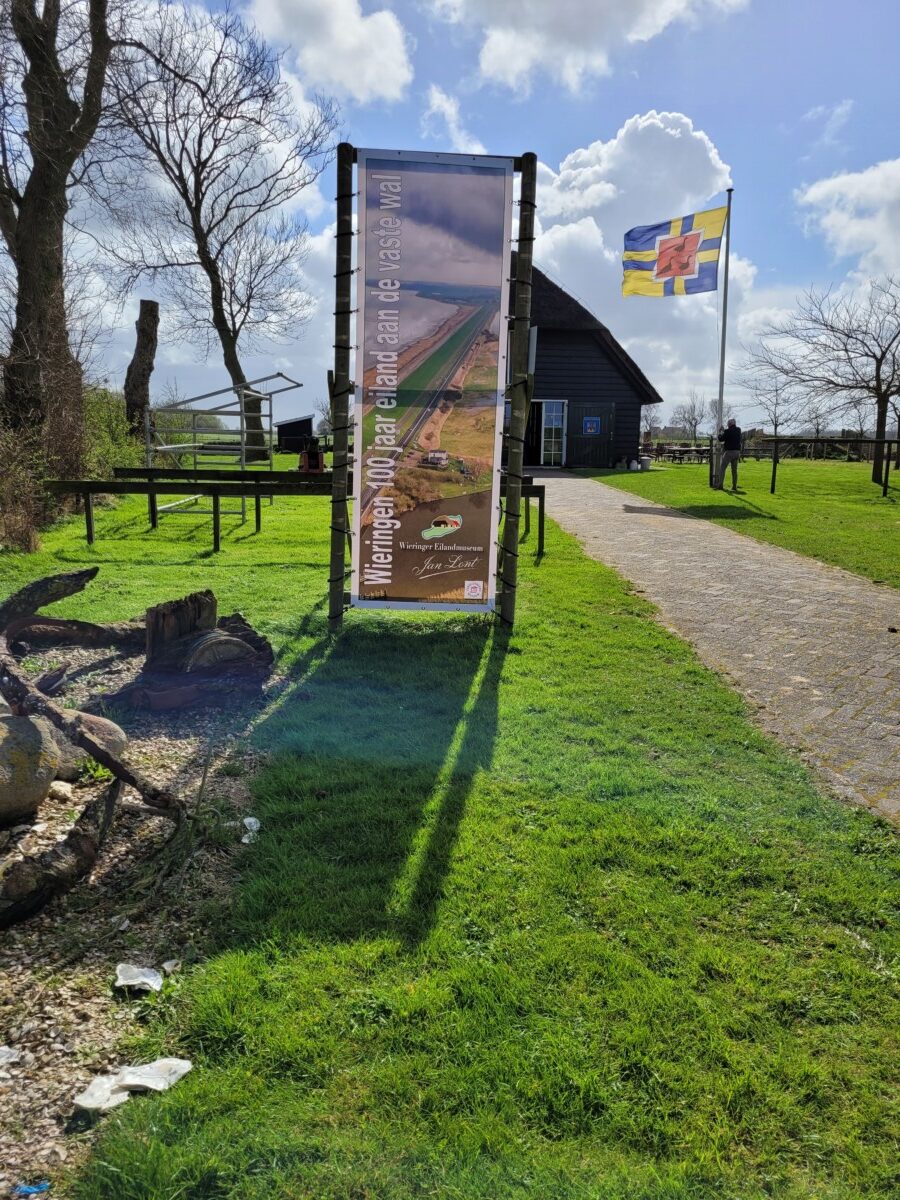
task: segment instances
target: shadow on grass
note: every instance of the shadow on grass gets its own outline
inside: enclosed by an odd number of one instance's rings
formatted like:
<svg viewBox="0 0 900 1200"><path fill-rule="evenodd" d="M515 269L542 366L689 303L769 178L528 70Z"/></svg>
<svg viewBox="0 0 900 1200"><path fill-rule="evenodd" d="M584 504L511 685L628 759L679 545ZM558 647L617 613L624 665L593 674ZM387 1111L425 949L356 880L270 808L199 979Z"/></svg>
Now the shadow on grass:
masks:
<svg viewBox="0 0 900 1200"><path fill-rule="evenodd" d="M760 519L768 521L780 521L780 517L761 508L745 498L736 496L732 504L685 505L679 510L682 514L708 520L720 520L739 521L745 519Z"/></svg>
<svg viewBox="0 0 900 1200"><path fill-rule="evenodd" d="M119 565L133 567L135 563L135 556L113 557L104 553L102 546L76 551L52 551L54 562L82 566L95 560L102 570L106 567ZM211 547L198 547L190 551L190 557L165 559L155 558L153 562L154 567L190 567L200 559L212 559L229 565L227 555L228 544L223 542L222 550L216 556ZM235 569L261 571L273 568L285 568L285 558L270 561L254 560L251 565L244 560L235 561ZM305 560L291 557L290 564L291 569L322 569L322 559ZM177 542L165 543L176 550L180 547ZM158 550L158 544L152 548ZM165 589L160 589L162 595Z"/></svg>
<svg viewBox="0 0 900 1200"><path fill-rule="evenodd" d="M537 548L539 543L538 539L537 518L535 518L534 527L522 532L519 538L519 544L524 550L528 550L532 545L534 548L534 553L532 559L533 565L540 565L544 558L546 551L539 551Z"/></svg>
<svg viewBox="0 0 900 1200"><path fill-rule="evenodd" d="M322 614L313 645L295 666L291 681L254 733L255 742L275 757L255 782L256 810L266 832L248 859L231 937L245 943L282 942L299 936L329 943L385 934L415 945L432 926L474 777L490 764L496 734L498 681L506 643L504 633L465 617L451 624L358 616L349 619L339 639L328 639Z"/></svg>

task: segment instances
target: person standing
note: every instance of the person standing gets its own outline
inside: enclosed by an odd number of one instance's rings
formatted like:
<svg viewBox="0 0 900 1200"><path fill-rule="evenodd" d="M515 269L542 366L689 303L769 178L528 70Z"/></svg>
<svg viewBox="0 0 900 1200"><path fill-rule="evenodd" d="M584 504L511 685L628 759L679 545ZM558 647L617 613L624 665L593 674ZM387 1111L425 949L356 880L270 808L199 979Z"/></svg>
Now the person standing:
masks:
<svg viewBox="0 0 900 1200"><path fill-rule="evenodd" d="M742 441L742 430L737 426L735 418L729 418L727 426L719 431L718 440L722 445L722 452L720 470L716 485L721 490L724 486L726 467L730 465L732 481L732 491L737 491L738 475L738 463L740 458Z"/></svg>

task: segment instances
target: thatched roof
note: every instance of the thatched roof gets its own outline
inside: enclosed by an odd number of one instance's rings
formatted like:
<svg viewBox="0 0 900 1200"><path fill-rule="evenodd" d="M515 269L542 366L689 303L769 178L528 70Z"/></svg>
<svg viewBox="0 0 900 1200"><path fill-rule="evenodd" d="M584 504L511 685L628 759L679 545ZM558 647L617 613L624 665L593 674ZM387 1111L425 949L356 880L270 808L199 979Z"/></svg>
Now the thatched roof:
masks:
<svg viewBox="0 0 900 1200"><path fill-rule="evenodd" d="M601 330L605 327L589 310L536 267L533 269L532 290L532 307L531 324L540 328L564 330Z"/></svg>
<svg viewBox="0 0 900 1200"><path fill-rule="evenodd" d="M635 388L642 403L662 403L662 398L635 362L608 330L595 316L573 297L536 267L533 270L531 324L539 329L549 329L561 331L588 331L595 335L606 351L609 358L614 361Z"/></svg>

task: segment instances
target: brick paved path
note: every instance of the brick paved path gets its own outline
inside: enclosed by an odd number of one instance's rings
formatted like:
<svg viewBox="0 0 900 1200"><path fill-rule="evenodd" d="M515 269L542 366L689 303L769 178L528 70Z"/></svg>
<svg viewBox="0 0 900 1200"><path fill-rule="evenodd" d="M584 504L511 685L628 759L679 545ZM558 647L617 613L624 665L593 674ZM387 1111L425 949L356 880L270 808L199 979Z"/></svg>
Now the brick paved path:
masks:
<svg viewBox="0 0 900 1200"><path fill-rule="evenodd" d="M900 627L900 593L854 575L585 478L549 472L540 478L547 488L547 510L562 527L576 535L590 556L612 567L639 586L660 610L663 622L693 643L706 665L724 672L757 707L760 723L783 742L797 749L841 795L900 822L900 633L889 633L889 626Z"/></svg>

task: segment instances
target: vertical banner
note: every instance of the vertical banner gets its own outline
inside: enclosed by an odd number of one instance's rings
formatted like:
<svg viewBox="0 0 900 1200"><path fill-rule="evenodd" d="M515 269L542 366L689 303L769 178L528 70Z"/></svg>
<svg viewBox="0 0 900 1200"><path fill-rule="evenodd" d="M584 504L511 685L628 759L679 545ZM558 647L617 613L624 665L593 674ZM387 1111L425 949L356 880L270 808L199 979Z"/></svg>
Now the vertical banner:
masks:
<svg viewBox="0 0 900 1200"><path fill-rule="evenodd" d="M494 607L506 353L513 168L512 158L359 150L359 274L354 441L354 519L352 604L365 607L492 611Z"/></svg>

